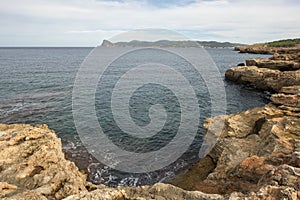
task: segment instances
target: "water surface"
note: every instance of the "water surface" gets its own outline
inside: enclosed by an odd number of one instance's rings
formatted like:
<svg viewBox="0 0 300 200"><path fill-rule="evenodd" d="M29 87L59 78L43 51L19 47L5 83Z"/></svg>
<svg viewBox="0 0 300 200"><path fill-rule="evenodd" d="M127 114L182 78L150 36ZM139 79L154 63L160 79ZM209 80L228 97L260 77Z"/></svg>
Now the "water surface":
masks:
<svg viewBox="0 0 300 200"><path fill-rule="evenodd" d="M15 123L48 124L50 128L54 130L63 141L63 147L68 158L74 161L81 168L86 169L89 179L93 182L99 184L101 183L112 186L123 185L137 185L150 184L167 179L197 160L197 155L199 148L199 144L196 139L189 151L173 164L159 171L146 174L131 174L115 171L100 163L87 153L85 149L82 145L76 131L72 114L72 96L73 84L80 65L93 48L0 48L0 123ZM233 113L264 105L268 101L265 93L259 92L247 87L238 85L224 81L227 99L227 113ZM255 57L270 57L267 55L262 55L240 54L230 49L206 49L216 64L223 78L226 69L237 64L245 61L245 59ZM132 102L133 105L139 105L136 109L144 109L143 106L145 102L139 103L138 99L147 99L150 101L158 101L156 97L161 96L160 92L169 92L155 86L150 86L141 89L141 91L137 92ZM164 143L168 138L173 136L172 130L176 128L176 120L170 122L174 125L165 130L170 135L166 134L166 138L159 137L160 140L156 140L148 141L148 145L136 143L136 146L129 146L128 150L139 147L141 152L156 150L158 145ZM96 106L100 120L104 126L113 127L108 117L100 113L107 108L100 102L105 102L107 97L101 88L105 90L102 85L97 89L96 98ZM206 109L210 101L209 96L203 95L202 102L200 106L202 121L211 115ZM130 65L131 59L124 59L114 63L116 72L114 73L119 74L118 66ZM176 116L178 113L178 105L175 103L167 109ZM142 125L147 122L147 117L142 115L135 120ZM139 57L145 59L155 54L148 51L141 54ZM173 58L162 57L158 59L174 61ZM162 102L167 101L170 95L166 95ZM117 130L110 129L111 133L118 134ZM199 130L199 135L203 134L203 130L201 126ZM178 68L183 64L178 60ZM108 84L114 79L107 79ZM123 137L124 141L130 141ZM203 88L203 93L205 93L205 88ZM134 111L139 114L138 110Z"/></svg>

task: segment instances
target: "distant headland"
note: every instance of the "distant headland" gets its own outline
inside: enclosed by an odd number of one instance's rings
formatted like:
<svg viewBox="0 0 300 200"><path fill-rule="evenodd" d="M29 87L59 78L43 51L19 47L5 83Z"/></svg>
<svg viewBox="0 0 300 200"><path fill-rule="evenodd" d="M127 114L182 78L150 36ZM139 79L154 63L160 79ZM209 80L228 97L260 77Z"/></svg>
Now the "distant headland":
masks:
<svg viewBox="0 0 300 200"><path fill-rule="evenodd" d="M114 43L110 41L104 39L101 45L103 47L178 47L182 48L195 47L216 48L232 48L236 46L243 46L244 44L226 42L208 41L193 41L189 40L185 41L177 41L161 40L152 42L146 41L133 40L129 42L118 42Z"/></svg>

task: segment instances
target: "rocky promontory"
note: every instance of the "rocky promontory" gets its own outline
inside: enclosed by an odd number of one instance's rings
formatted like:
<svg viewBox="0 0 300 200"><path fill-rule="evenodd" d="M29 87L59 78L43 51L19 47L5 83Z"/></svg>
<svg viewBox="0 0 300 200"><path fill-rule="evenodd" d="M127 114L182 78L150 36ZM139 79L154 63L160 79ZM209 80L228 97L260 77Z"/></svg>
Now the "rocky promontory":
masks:
<svg viewBox="0 0 300 200"><path fill-rule="evenodd" d="M246 66L234 67L227 70L225 74L226 79L232 81L239 83L246 84L253 86L258 89L279 92L282 87L300 85L300 47L296 46L297 47L285 48L281 48L277 49L276 53L270 58L262 58L250 59L246 60ZM253 48L248 46L242 48ZM285 49L284 52L282 49Z"/></svg>
<svg viewBox="0 0 300 200"><path fill-rule="evenodd" d="M103 40L101 47L159 47L164 48L168 47L185 48L196 47L196 48L200 47L209 48L231 48L238 45L242 45L240 44L227 42L207 41L196 41L188 40L172 41L168 40L150 41L144 41L134 40L127 42L117 42L113 43L113 42L107 40Z"/></svg>

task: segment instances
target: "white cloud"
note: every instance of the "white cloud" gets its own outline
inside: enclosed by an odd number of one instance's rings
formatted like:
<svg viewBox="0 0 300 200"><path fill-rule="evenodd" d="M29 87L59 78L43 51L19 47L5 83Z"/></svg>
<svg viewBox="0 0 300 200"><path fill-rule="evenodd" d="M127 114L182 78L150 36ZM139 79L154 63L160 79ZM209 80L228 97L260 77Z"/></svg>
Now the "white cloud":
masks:
<svg viewBox="0 0 300 200"><path fill-rule="evenodd" d="M263 1L257 0L248 1L226 0L207 1L202 0L192 3L190 1L183 7L184 1L180 4L172 4L162 7L146 1L107 1L85 0L68 0L64 1L54 0L50 1L42 0L29 0L25 1L11 0L9 1L0 1L0 26L4 29L0 33L0 45L68 45L75 46L90 45L94 46L98 44L103 40L127 30L143 28L161 28L175 30L179 30L185 33L190 37L201 40L216 40L249 43L292 37L299 37L300 29L299 21L300 19L300 4L293 0L284 1L284 0Z"/></svg>

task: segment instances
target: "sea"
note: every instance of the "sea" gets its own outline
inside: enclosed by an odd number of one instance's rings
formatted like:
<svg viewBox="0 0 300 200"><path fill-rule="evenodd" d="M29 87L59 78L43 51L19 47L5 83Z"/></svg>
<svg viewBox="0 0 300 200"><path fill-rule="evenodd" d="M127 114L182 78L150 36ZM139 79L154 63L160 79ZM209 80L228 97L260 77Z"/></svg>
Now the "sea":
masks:
<svg viewBox="0 0 300 200"><path fill-rule="evenodd" d="M112 187L121 186L130 186L147 185L167 181L199 160L198 153L201 146L202 137L204 132L202 125L205 119L212 116L208 109L211 101L205 88L203 88L203 94L199 109L201 113L199 127L194 140L187 151L172 163L158 170L140 173L129 172L115 169L111 166L107 166L89 152L81 140L76 128L74 121L72 102L72 96L74 89L74 84L79 70L87 56L93 51L92 47L69 48L65 47L1 47L0 52L0 123L7 124L21 123L32 124L46 124L53 129L62 141L62 147L66 157L74 162L80 170L87 174L88 180L96 184L104 184ZM115 80L115 76L109 76L97 86L95 94L95 106L99 123L107 133L110 139L115 140L116 144L123 145L123 150L143 153L158 150L163 145L167 145L169 140L175 135L178 128L178 121L176 117L180 116L180 104L172 101L172 92L167 88L161 88L154 84L139 88L129 103L134 108L130 113L136 125L145 126L149 123L149 108L156 103L162 104L171 117L167 118L169 124L167 129L164 129L164 133L143 142L135 142L138 140L131 140L127 135L122 133L120 129L114 127L118 125L111 120L112 114L106 111L110 105L110 93L105 93L105 84L112 85ZM261 106L269 102L270 93L256 90L249 86L245 86L226 81L224 75L227 69L240 63L244 63L245 59L257 57L267 58L271 55L247 54L241 54L230 48L207 48L206 51L215 64L221 76L221 81L224 86L226 94L226 109L224 114L230 114ZM153 56L159 61L172 64L179 70L183 65L181 61L152 49L148 49L130 57L113 62L113 74L124 74L124 66L131 66L134 59L151 60ZM197 51L189 50L190 55L197 56ZM136 75L142 78L148 74L142 74ZM118 137L117 141L109 136ZM211 85L211 90L218 89ZM86 123L83 115L82 123ZM192 70L186 73L193 74Z"/></svg>

